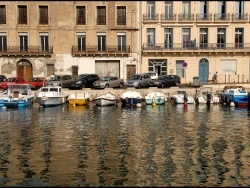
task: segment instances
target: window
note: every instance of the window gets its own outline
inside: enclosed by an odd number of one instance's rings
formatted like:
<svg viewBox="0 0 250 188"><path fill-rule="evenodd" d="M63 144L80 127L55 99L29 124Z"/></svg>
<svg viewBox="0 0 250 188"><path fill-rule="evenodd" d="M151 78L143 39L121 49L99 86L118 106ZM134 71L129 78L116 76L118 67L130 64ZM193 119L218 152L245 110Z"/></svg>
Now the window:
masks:
<svg viewBox="0 0 250 188"><path fill-rule="evenodd" d="M77 76L78 74L78 68L79 70L78 66L72 66L72 75Z"/></svg>
<svg viewBox="0 0 250 188"><path fill-rule="evenodd" d="M106 51L106 33L99 33L97 34L98 40L98 51Z"/></svg>
<svg viewBox="0 0 250 188"><path fill-rule="evenodd" d="M150 20L154 20L155 16L155 2L153 1L147 1L147 19Z"/></svg>
<svg viewBox="0 0 250 188"><path fill-rule="evenodd" d="M7 51L7 35L4 31L4 33L0 33L0 51Z"/></svg>
<svg viewBox="0 0 250 188"><path fill-rule="evenodd" d="M224 28L218 28L217 31L217 47L218 49L225 48L226 38L226 29Z"/></svg>
<svg viewBox="0 0 250 188"><path fill-rule="evenodd" d="M173 1L165 1L165 19L168 20L172 20L173 18Z"/></svg>
<svg viewBox="0 0 250 188"><path fill-rule="evenodd" d="M18 8L18 23L21 24L27 24L27 6L23 5L19 5Z"/></svg>
<svg viewBox="0 0 250 188"><path fill-rule="evenodd" d="M165 44L164 42L165 46L164 44L165 49L169 49L173 48L173 28L165 28L164 32L165 34Z"/></svg>
<svg viewBox="0 0 250 188"><path fill-rule="evenodd" d="M126 25L126 7L124 6L118 6L117 9L117 25Z"/></svg>
<svg viewBox="0 0 250 188"><path fill-rule="evenodd" d="M126 33L119 33L117 34L118 46L118 51L126 51Z"/></svg>
<svg viewBox="0 0 250 188"><path fill-rule="evenodd" d="M49 50L49 38L48 33L40 33L40 41L41 51L46 52L50 51Z"/></svg>
<svg viewBox="0 0 250 188"><path fill-rule="evenodd" d="M200 48L204 48L203 49L208 47L208 28L200 28Z"/></svg>
<svg viewBox="0 0 250 188"><path fill-rule="evenodd" d="M189 47L190 39L190 29L188 28L183 28L182 31L182 36L183 44L183 48L188 48Z"/></svg>
<svg viewBox="0 0 250 188"><path fill-rule="evenodd" d="M26 33L19 33L19 41L20 51L28 51L28 34Z"/></svg>
<svg viewBox="0 0 250 188"><path fill-rule="evenodd" d="M244 32L243 34L244 29L242 28L235 28L235 48L243 48L243 42L244 44L243 40Z"/></svg>
<svg viewBox="0 0 250 188"><path fill-rule="evenodd" d="M206 1L200 1L200 19L205 19L203 20L208 19L208 9L209 11L208 6L208 2Z"/></svg>
<svg viewBox="0 0 250 188"><path fill-rule="evenodd" d="M184 19L188 19L191 15L190 16L191 9L190 5L190 1L182 1L182 15Z"/></svg>
<svg viewBox="0 0 250 188"><path fill-rule="evenodd" d="M147 31L147 42L149 47L153 47L155 44L155 29L153 28L148 28Z"/></svg>
<svg viewBox="0 0 250 188"><path fill-rule="evenodd" d="M48 24L48 6L39 6L39 24Z"/></svg>
<svg viewBox="0 0 250 188"><path fill-rule="evenodd" d="M5 5L0 5L0 24L6 24L6 9Z"/></svg>
<svg viewBox="0 0 250 188"><path fill-rule="evenodd" d="M77 13L76 18L76 24L79 25L85 25L86 23L86 19L85 14L86 14L85 10L85 6L77 6L76 9L76 15Z"/></svg>
<svg viewBox="0 0 250 188"><path fill-rule="evenodd" d="M106 7L104 6L97 6L97 25L106 25Z"/></svg>
<svg viewBox="0 0 250 188"><path fill-rule="evenodd" d="M177 74L180 78L184 78L184 74L183 63L186 61L182 60L177 60L176 63L176 76Z"/></svg>
<svg viewBox="0 0 250 188"><path fill-rule="evenodd" d="M235 4L236 8L235 6L235 18L233 19L240 19L244 18L244 1L236 1Z"/></svg>
<svg viewBox="0 0 250 188"><path fill-rule="evenodd" d="M218 1L218 18L221 19L225 19L226 17L226 1Z"/></svg>
<svg viewBox="0 0 250 188"><path fill-rule="evenodd" d="M85 51L86 49L86 34L84 33L77 33L77 47L78 51Z"/></svg>

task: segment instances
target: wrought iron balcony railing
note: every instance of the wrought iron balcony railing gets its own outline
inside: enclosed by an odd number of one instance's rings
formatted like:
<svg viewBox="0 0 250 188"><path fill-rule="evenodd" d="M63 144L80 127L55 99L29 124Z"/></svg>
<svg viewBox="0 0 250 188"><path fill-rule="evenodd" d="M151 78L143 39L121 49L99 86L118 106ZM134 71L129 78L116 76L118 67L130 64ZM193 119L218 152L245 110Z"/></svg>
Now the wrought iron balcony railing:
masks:
<svg viewBox="0 0 250 188"><path fill-rule="evenodd" d="M28 46L28 48L26 49L21 49L20 46L8 46L5 48L6 47L1 47L0 50L0 55L3 56L7 55L8 56L45 56L52 55L53 53L53 47L51 46L48 47L48 49L42 49L41 46Z"/></svg>
<svg viewBox="0 0 250 188"><path fill-rule="evenodd" d="M185 50L200 51L226 51L230 50L240 52L246 52L246 51L250 52L250 43L197 43L192 42L188 43L158 43L152 44L144 43L143 46L143 50L156 51L187 51Z"/></svg>
<svg viewBox="0 0 250 188"><path fill-rule="evenodd" d="M89 45L83 48L79 48L79 46L75 45L76 46L72 46L72 55L74 56L78 55L95 54L126 54L130 53L130 47L129 45L123 46L114 45L102 46L103 47L96 45Z"/></svg>
<svg viewBox="0 0 250 188"><path fill-rule="evenodd" d="M143 14L143 21L159 21L159 14Z"/></svg>

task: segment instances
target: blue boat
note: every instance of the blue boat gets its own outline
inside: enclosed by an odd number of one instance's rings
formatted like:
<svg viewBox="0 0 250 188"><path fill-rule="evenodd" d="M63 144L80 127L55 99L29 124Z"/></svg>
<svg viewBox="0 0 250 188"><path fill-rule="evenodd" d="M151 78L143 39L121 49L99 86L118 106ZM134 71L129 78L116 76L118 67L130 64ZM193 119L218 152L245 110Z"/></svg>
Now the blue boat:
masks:
<svg viewBox="0 0 250 188"><path fill-rule="evenodd" d="M4 107L15 108L21 107L30 106L33 102L34 95L29 84L9 84L8 87L8 89L4 92L0 98L0 107Z"/></svg>
<svg viewBox="0 0 250 188"><path fill-rule="evenodd" d="M125 91L125 93L124 91L120 97L122 104L123 108L125 106L141 106L142 101L143 97L139 92L135 91Z"/></svg>
<svg viewBox="0 0 250 188"><path fill-rule="evenodd" d="M167 99L164 93L155 91L149 93L145 96L145 100L147 105L151 105L155 104L157 105L161 105L165 104L165 102Z"/></svg>
<svg viewBox="0 0 250 188"><path fill-rule="evenodd" d="M244 87L240 86L225 86L222 92L220 94L219 92L220 101L221 103L232 106L241 107L247 107L248 105L248 93L245 89Z"/></svg>

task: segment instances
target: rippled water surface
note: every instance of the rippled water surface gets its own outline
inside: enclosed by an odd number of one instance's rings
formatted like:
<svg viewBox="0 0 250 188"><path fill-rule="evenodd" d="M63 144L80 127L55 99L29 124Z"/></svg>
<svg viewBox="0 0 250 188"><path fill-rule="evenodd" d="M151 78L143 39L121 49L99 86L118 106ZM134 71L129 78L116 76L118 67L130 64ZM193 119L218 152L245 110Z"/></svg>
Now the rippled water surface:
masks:
<svg viewBox="0 0 250 188"><path fill-rule="evenodd" d="M212 104L209 109L206 105L194 106L190 105L186 109L181 105L174 106L170 104L155 107L150 105L139 108L133 108L84 106L68 107L67 104L61 107L38 109L32 108L0 110L0 186L139 186L250 186L250 112L246 109L227 107Z"/></svg>

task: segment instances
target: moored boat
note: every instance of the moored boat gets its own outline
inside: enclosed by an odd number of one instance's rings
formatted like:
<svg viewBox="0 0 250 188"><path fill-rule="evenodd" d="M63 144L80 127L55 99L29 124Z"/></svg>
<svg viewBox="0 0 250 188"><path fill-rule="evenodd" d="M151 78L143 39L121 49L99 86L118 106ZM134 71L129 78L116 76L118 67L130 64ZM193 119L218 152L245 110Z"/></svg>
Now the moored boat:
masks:
<svg viewBox="0 0 250 188"><path fill-rule="evenodd" d="M67 100L68 100L69 104L70 105L75 106L77 105L82 106L89 105L89 104L91 97L90 93L89 93L85 91L80 91L82 92L78 92L70 94Z"/></svg>
<svg viewBox="0 0 250 188"><path fill-rule="evenodd" d="M215 95L213 91L213 88L211 87L200 87L197 91L197 93L196 93L194 98L197 105L198 104L219 104L220 100L219 101L219 96Z"/></svg>
<svg viewBox="0 0 250 188"><path fill-rule="evenodd" d="M145 97L145 101L147 105L154 105L152 104L160 105L165 104L165 101L167 101L167 98L164 93L156 91L155 91L148 93Z"/></svg>
<svg viewBox="0 0 250 188"><path fill-rule="evenodd" d="M240 86L225 86L222 92L219 93L220 101L221 103L232 106L241 107L247 107L248 105L248 93L245 89L244 87Z"/></svg>
<svg viewBox="0 0 250 188"><path fill-rule="evenodd" d="M120 97L122 104L122 106L136 106L140 107L142 104L143 96L141 95L142 94L136 91L130 90L128 91L126 91L122 93Z"/></svg>
<svg viewBox="0 0 250 188"><path fill-rule="evenodd" d="M41 87L39 90L38 96L36 98L37 102L43 107L51 107L61 105L67 102L68 94L62 91L62 87L60 86L43 86L45 87Z"/></svg>
<svg viewBox="0 0 250 188"><path fill-rule="evenodd" d="M4 107L2 106L9 107L23 107L31 105L33 101L34 95L29 84L8 84L8 89L4 92L0 98L0 107Z"/></svg>
<svg viewBox="0 0 250 188"><path fill-rule="evenodd" d="M189 96L185 90L178 90L176 94L174 94L171 98L172 103L175 104L195 104L195 101L193 96Z"/></svg>
<svg viewBox="0 0 250 188"><path fill-rule="evenodd" d="M118 97L115 95L111 93L107 93L102 95L98 97L97 96L94 100L95 105L96 103L96 106L112 106L117 105Z"/></svg>

